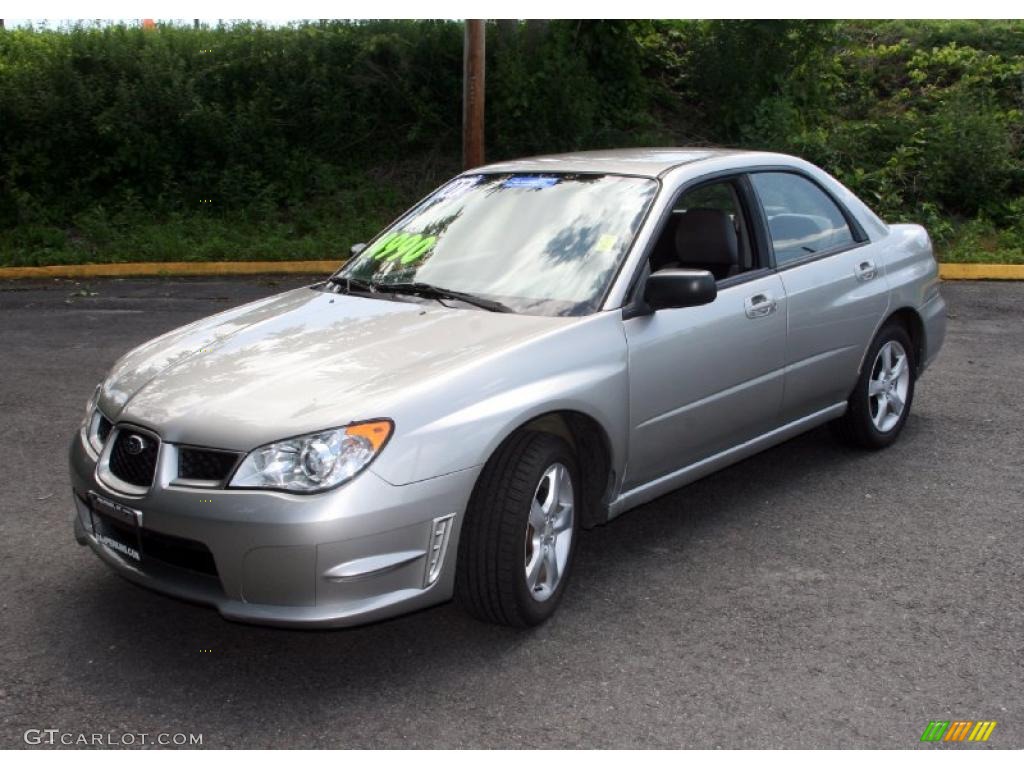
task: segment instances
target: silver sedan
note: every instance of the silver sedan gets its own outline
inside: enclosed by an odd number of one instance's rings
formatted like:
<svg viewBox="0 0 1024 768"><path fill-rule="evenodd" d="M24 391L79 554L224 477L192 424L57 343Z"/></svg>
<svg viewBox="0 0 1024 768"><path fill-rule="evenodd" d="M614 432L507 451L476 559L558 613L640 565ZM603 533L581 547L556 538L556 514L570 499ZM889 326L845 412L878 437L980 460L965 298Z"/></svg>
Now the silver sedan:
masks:
<svg viewBox="0 0 1024 768"><path fill-rule="evenodd" d="M915 383L944 342L945 310L929 236L919 225L886 223L819 167L789 156L708 149L652 149L567 154L494 164L462 174L431 194L366 245L353 246L353 259L326 281L248 304L180 328L126 353L97 388L69 450L76 538L124 577L159 591L214 606L228 619L287 626L338 627L379 619L457 598L472 614L489 621L527 627L550 617L566 590L580 531L828 421L841 438L866 449L882 449L896 440L911 410Z"/></svg>

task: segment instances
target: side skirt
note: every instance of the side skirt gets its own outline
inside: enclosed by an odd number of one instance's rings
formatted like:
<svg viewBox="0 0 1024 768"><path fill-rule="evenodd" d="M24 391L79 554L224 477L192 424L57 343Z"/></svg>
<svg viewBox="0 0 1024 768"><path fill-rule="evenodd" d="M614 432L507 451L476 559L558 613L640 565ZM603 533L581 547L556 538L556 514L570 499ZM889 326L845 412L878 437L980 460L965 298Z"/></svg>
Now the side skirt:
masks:
<svg viewBox="0 0 1024 768"><path fill-rule="evenodd" d="M609 507L609 520L635 507L686 485L770 447L783 442L801 433L841 416L845 411L848 404L844 401L789 423L748 441L706 458L649 482L620 495Z"/></svg>

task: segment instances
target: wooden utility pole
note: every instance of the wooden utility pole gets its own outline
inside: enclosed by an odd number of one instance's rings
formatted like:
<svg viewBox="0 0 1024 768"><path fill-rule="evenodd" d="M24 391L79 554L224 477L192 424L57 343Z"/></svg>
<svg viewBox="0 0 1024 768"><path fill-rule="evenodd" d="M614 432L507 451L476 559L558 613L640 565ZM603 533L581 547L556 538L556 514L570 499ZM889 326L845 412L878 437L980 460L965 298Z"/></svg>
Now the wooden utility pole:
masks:
<svg viewBox="0 0 1024 768"><path fill-rule="evenodd" d="M485 94L485 22L481 19L470 19L465 21L464 56L463 148L463 168L475 167L484 164L484 116Z"/></svg>

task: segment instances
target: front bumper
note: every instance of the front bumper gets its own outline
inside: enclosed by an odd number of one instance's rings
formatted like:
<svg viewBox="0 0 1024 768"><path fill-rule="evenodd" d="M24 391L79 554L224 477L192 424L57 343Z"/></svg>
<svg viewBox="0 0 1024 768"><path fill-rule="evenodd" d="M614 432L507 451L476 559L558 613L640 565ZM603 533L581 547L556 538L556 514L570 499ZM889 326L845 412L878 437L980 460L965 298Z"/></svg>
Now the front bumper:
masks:
<svg viewBox="0 0 1024 768"><path fill-rule="evenodd" d="M103 484L95 475L96 459L77 433L70 447L70 471L76 509L74 524L76 541L92 548L105 563L128 580L167 594L214 607L227 619L262 624L308 628L349 626L398 615L442 602L452 597L459 528L479 467L407 485L393 486L368 469L343 487L318 495L298 495L256 490L215 490L178 486L161 479L160 473L145 496L127 496ZM88 501L90 492L141 512L142 559L139 563L107 546L96 535ZM195 551L209 550L210 567L191 567L192 558L166 557L180 541ZM439 571L431 581L429 554L442 545ZM158 545L147 551L147 537Z"/></svg>

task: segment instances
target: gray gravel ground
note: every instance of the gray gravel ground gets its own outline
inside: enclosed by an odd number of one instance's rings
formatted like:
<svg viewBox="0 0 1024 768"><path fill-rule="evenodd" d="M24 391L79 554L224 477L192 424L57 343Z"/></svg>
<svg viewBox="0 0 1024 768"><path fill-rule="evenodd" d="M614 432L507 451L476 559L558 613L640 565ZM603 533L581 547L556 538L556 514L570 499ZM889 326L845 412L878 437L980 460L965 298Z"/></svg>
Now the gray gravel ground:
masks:
<svg viewBox="0 0 1024 768"><path fill-rule="evenodd" d="M628 514L581 537L573 583L555 619L532 633L477 624L451 604L370 627L330 632L285 631L227 623L210 609L177 602L124 582L73 541L65 451L91 389L121 353L160 332L229 306L299 284L302 279L56 281L0 284L0 603L0 747L20 747L26 728L56 728L76 733L201 733L206 747L873 747L973 748L918 742L929 719L998 719L989 747L1024 747L1024 598L1022 590L1024 409L1024 284L945 284L951 317L946 348L919 387L912 416L898 445L875 455L838 448L825 428L814 431Z"/></svg>

